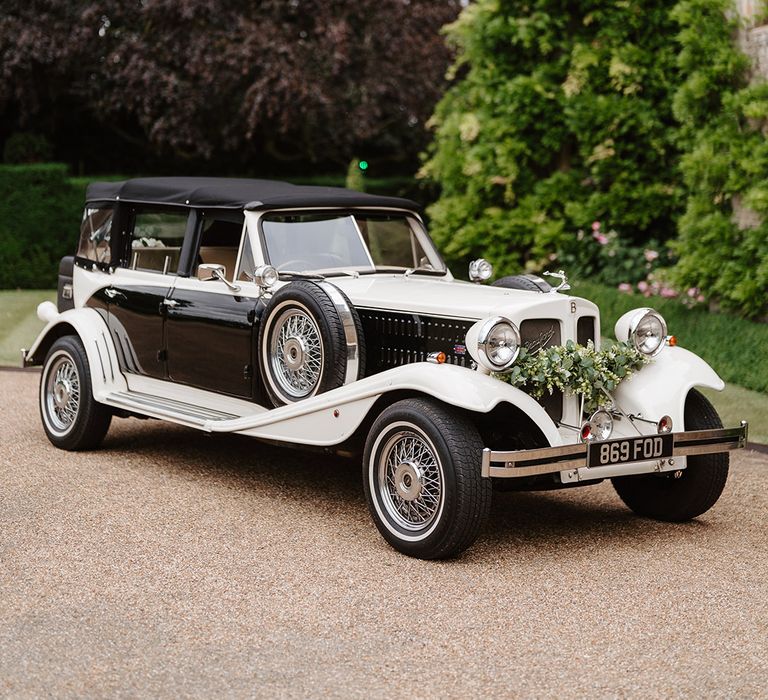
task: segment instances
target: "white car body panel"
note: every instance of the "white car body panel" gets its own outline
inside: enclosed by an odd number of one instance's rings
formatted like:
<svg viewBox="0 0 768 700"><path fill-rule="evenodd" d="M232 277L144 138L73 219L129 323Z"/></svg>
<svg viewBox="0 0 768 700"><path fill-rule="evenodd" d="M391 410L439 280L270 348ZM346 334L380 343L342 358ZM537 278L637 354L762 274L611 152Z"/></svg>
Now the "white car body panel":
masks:
<svg viewBox="0 0 768 700"><path fill-rule="evenodd" d="M26 361L41 365L45 358L37 356L40 346L52 330L61 324L69 324L77 333L84 345L91 370L91 381L94 398L99 402L108 394L115 391L128 391L128 386L125 377L120 371L118 360L107 324L95 309L87 308L77 308L53 315L50 312L51 302L44 302L38 309L38 314L44 321L47 316L48 322L26 354ZM46 304L50 306L42 309Z"/></svg>

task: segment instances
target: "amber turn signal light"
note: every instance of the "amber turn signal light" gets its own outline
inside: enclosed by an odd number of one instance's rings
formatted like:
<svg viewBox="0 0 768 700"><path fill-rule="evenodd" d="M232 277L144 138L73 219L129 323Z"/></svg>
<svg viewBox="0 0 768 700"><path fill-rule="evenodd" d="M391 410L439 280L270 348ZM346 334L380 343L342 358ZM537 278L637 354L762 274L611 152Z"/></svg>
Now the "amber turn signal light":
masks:
<svg viewBox="0 0 768 700"><path fill-rule="evenodd" d="M446 354L442 351L438 351L440 352L436 352L430 353L427 357L427 361L433 363L438 364L442 364L446 362L447 358Z"/></svg>

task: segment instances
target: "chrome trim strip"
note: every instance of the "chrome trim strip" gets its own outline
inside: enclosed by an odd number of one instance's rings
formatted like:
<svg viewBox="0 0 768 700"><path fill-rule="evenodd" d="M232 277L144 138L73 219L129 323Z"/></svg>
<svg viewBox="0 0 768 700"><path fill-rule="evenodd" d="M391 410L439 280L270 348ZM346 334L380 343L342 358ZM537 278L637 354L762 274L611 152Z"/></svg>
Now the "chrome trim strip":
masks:
<svg viewBox="0 0 768 700"><path fill-rule="evenodd" d="M328 282L318 282L317 284L326 292L335 307L343 326L347 351L347 357L344 384L348 384L358 379L359 363L359 347L356 326L349 306L338 288Z"/></svg>
<svg viewBox="0 0 768 700"><path fill-rule="evenodd" d="M486 448L482 451L481 473L483 477L511 478L553 473L572 468L586 468L587 444L577 444L517 451L496 451ZM748 422L742 421L740 427L672 433L674 441L672 456L681 456L716 453L744 448L747 442L748 432ZM618 466L631 464L635 462L626 462Z"/></svg>

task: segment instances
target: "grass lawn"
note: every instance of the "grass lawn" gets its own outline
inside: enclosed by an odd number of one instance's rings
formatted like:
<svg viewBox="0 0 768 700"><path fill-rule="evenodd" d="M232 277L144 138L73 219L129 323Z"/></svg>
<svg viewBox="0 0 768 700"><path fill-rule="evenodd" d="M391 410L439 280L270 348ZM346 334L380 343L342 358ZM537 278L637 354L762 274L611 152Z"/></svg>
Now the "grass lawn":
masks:
<svg viewBox="0 0 768 700"><path fill-rule="evenodd" d="M24 347L29 348L44 324L36 317L36 306L44 300L56 301L56 294L55 290L0 290L0 366L20 367L20 348ZM750 441L768 444L768 395L763 393L746 389L729 383L723 392L704 390L704 392L716 407L725 425L734 426L742 419L748 420L750 424ZM716 365L715 370L722 374L722 369Z"/></svg>
<svg viewBox="0 0 768 700"><path fill-rule="evenodd" d="M39 303L47 300L56 302L56 290L2 290L0 294L0 366L7 366L20 367L21 363L20 348L29 348L36 337L45 324L39 320L36 314L36 308Z"/></svg>

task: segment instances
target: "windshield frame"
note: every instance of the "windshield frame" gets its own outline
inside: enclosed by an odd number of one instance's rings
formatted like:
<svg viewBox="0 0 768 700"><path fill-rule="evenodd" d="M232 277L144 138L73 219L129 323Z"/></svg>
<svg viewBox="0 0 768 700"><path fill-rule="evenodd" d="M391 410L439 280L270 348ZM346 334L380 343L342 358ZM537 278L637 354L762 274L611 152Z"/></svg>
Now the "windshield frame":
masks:
<svg viewBox="0 0 768 700"><path fill-rule="evenodd" d="M334 272L353 271L358 274L363 275L382 273L401 274L414 269L400 266L377 266L373 264L370 250L363 236L356 218L358 216L387 214L392 215L401 215L407 222L413 235L421 246L425 254L440 264L443 268L431 270L416 268L417 273L443 277L450 274L448 267L439 251L429 235L421 219L415 213L405 209L366 207L356 208L334 207L322 207L300 208L293 207L289 209L272 209L261 212L258 221L258 237L264 263L272 265L263 227L265 219L271 215L284 215L289 216L293 214L309 215L316 214L324 215L328 214L351 217L366 254L373 266L369 269L351 266L328 268L319 268L306 272L316 272L331 276Z"/></svg>

